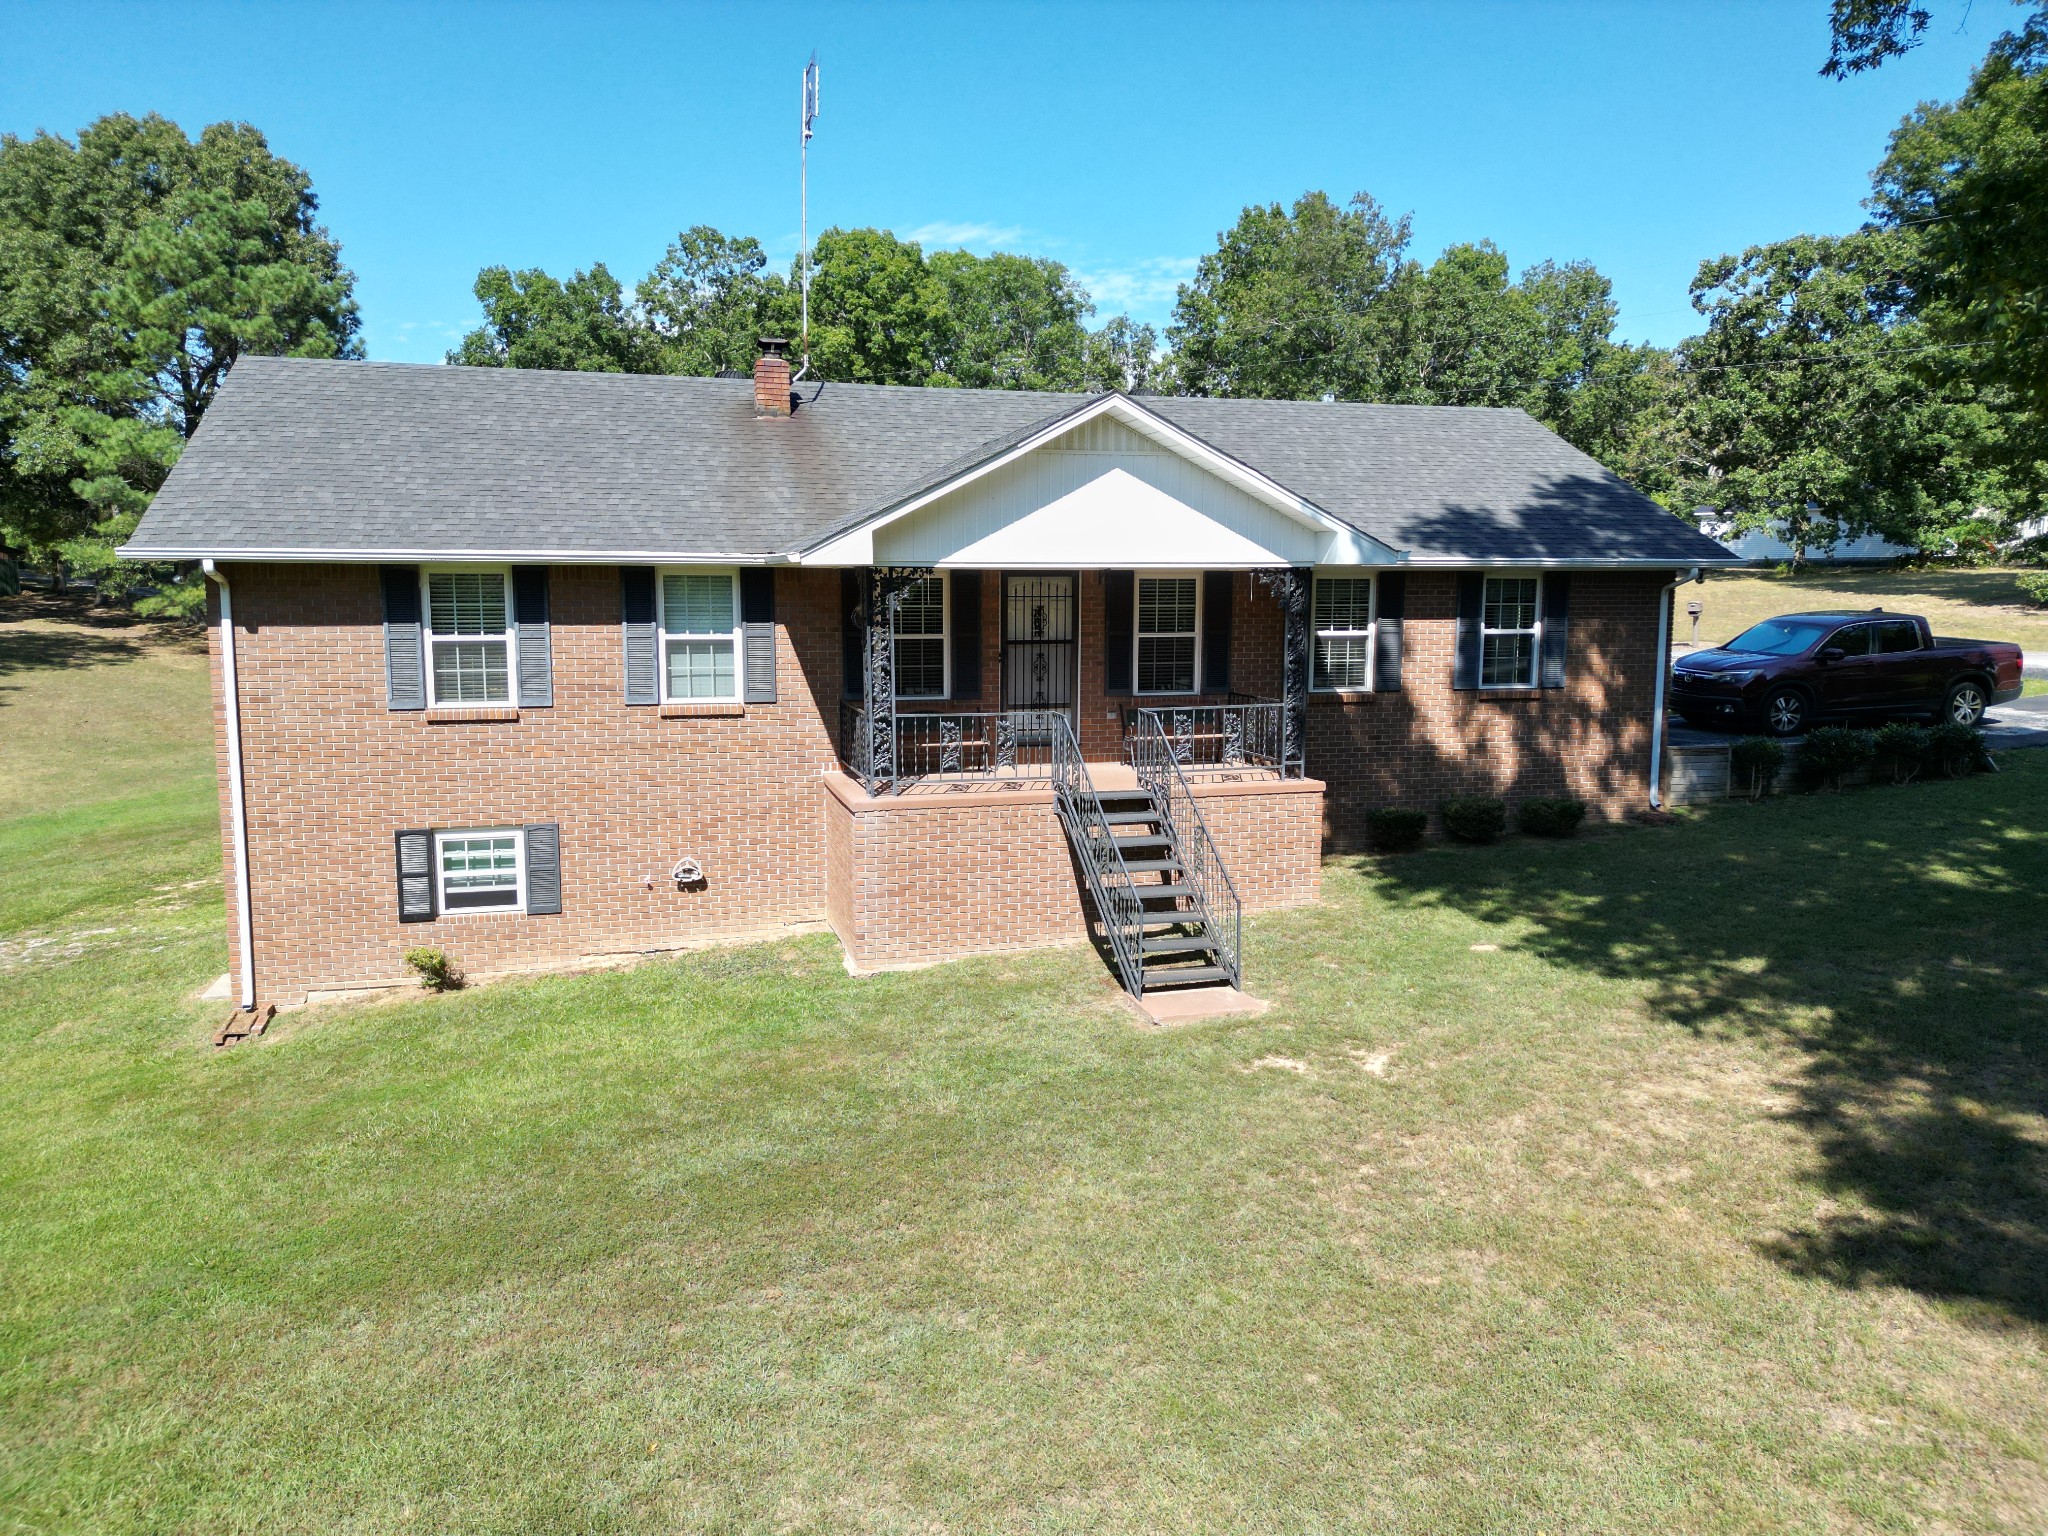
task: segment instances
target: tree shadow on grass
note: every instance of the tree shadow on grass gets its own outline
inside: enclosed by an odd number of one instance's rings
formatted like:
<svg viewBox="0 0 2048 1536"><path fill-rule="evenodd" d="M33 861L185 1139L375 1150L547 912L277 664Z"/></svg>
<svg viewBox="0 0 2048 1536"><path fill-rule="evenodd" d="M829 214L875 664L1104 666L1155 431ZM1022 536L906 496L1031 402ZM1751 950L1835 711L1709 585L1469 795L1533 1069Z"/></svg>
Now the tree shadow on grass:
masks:
<svg viewBox="0 0 2048 1536"><path fill-rule="evenodd" d="M138 659L145 649L137 640L121 635L69 629L18 628L0 628L0 677L29 672L77 668Z"/></svg>
<svg viewBox="0 0 2048 1536"><path fill-rule="evenodd" d="M1819 1183L1840 1211L1758 1245L1787 1269L1849 1287L1890 1284L1969 1306L1993 1322L2048 1326L2048 834L2048 763L2014 758L2003 776L1726 808L1672 833L1628 835L1554 847L1529 844L1365 866L1367 877L1395 902L1443 904L1492 922L1533 924L1522 944L1558 965L1646 983L1652 1007L1695 1032L1751 1032L1790 1042L1801 1054L1794 1114L1820 1157Z"/></svg>

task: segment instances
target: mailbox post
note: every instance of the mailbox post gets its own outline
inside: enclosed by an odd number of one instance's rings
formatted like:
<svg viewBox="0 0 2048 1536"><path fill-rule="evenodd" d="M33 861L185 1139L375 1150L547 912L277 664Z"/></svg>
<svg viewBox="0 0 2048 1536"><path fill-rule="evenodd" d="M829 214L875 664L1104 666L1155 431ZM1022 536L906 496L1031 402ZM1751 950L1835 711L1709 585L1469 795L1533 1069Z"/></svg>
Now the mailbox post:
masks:
<svg viewBox="0 0 2048 1536"><path fill-rule="evenodd" d="M1691 649L1697 649L1699 624L1703 611L1703 602L1699 600L1690 600L1687 605L1687 611L1691 621Z"/></svg>

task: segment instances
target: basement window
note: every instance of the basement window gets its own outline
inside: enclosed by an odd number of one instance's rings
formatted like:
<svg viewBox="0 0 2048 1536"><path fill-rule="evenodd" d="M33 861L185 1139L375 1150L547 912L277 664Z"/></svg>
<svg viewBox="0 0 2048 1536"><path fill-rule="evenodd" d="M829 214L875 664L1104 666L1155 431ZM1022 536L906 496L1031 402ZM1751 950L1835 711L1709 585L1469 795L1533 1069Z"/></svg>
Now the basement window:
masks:
<svg viewBox="0 0 2048 1536"><path fill-rule="evenodd" d="M508 573L502 569L430 570L424 574L429 650L430 705L509 704L513 647L508 596Z"/></svg>
<svg viewBox="0 0 2048 1536"><path fill-rule="evenodd" d="M1194 575L1170 576L1140 576L1137 581L1135 656L1136 693L1142 694L1195 693L1199 638L1200 580Z"/></svg>
<svg viewBox="0 0 2048 1536"><path fill-rule="evenodd" d="M525 907L524 833L520 828L442 830L435 834L435 864L439 890L439 911L494 910L522 911Z"/></svg>

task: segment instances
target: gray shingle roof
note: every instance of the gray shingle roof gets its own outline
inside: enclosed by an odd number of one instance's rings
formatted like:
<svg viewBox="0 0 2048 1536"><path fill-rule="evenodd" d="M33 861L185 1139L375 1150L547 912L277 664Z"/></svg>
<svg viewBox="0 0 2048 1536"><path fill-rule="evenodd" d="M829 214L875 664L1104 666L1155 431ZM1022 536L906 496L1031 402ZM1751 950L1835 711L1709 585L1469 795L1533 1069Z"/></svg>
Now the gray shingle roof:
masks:
<svg viewBox="0 0 2048 1536"><path fill-rule="evenodd" d="M396 555L776 557L981 461L1085 402L1080 395L828 384L790 419L756 418L751 381L571 373L248 357L238 363L127 548L136 555ZM1371 535L1419 559L1701 562L1729 554L1517 410L1147 397L1139 403Z"/></svg>

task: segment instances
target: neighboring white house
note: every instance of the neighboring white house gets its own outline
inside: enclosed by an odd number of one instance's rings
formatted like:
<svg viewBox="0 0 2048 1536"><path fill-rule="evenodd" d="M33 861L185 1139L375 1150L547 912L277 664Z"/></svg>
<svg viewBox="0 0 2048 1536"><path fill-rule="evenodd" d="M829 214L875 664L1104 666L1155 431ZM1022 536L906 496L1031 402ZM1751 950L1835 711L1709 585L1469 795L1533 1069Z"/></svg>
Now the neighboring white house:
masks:
<svg viewBox="0 0 2048 1536"><path fill-rule="evenodd" d="M1697 517L1701 532L1721 543L1744 562L1770 565L1794 558L1793 546L1782 536L1782 524L1766 530L1735 531L1732 519L1705 512ZM1826 544L1810 543L1802 558L1816 562L1882 561L1916 553L1913 547L1897 544L1873 534L1852 539L1838 538Z"/></svg>

